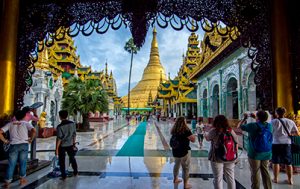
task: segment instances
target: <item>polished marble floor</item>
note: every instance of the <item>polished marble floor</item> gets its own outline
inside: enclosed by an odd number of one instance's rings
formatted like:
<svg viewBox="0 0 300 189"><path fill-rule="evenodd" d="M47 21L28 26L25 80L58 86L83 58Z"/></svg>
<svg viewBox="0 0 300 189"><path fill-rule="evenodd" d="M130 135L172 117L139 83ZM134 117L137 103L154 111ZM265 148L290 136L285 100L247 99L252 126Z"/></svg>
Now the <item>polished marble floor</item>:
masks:
<svg viewBox="0 0 300 189"><path fill-rule="evenodd" d="M157 122L153 119L147 123L146 132L144 140L144 157L136 156L117 156L118 151L121 149L128 139L135 131L139 124L133 124L128 126L125 120L120 119L104 123L92 123L95 132L77 133L78 146L80 150L77 155L77 159L79 170L79 176L75 177L68 177L64 182L57 178L49 178L48 173L52 171L52 167L48 167L32 174L27 177L29 183L23 188L56 189L87 189L101 188L132 189L154 189L183 188L183 184L175 185L172 182L172 171L174 163L168 143L170 136L169 132L173 122L169 121L164 121ZM209 148L209 143L205 141L203 149L199 149L198 143L191 143L192 152L190 176L190 182L193 188L213 188L213 178L210 164L207 158L207 152ZM246 152L240 151L240 159L235 168L237 188L250 188L250 174L246 157ZM44 160L50 160L54 157L55 137L51 137L44 139L38 139L37 144L37 150L42 152L37 153L38 158ZM300 175L295 175L295 183L292 187L282 183L272 185L276 189L295 188L300 188ZM19 188L17 181L11 184L11 188ZM283 180L287 178L282 172L279 179ZM68 171L72 171L71 166ZM224 188L226 188L225 181Z"/></svg>

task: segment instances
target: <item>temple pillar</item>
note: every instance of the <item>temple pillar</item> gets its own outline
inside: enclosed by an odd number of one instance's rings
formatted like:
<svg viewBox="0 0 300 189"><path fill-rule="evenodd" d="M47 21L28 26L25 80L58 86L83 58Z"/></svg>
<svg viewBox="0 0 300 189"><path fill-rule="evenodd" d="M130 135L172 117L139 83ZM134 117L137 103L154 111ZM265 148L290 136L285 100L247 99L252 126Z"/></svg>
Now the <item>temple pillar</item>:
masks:
<svg viewBox="0 0 300 189"><path fill-rule="evenodd" d="M244 112L243 105L243 96L242 92L243 94L242 81L242 60L240 59L238 59L238 67L239 71L238 76L239 76L238 81L238 90L237 88L238 92L238 117L241 118L242 118L242 113Z"/></svg>
<svg viewBox="0 0 300 189"><path fill-rule="evenodd" d="M211 110L210 101L211 96L210 91L210 80L211 79L207 78L207 117L211 117L211 112L210 114Z"/></svg>
<svg viewBox="0 0 300 189"><path fill-rule="evenodd" d="M220 84L219 82L219 114L223 114L223 110L222 106L223 102L222 104L223 95L222 86L223 81L222 80L223 70L220 69L219 72L219 78L220 76L219 80Z"/></svg>
<svg viewBox="0 0 300 189"><path fill-rule="evenodd" d="M19 7L19 0L3 0L3 7L1 16L0 37L0 92L0 97L1 101L0 106L0 118L6 114L12 114L14 110L15 74L16 69L17 37L18 29Z"/></svg>
<svg viewBox="0 0 300 189"><path fill-rule="evenodd" d="M272 20L271 18L272 28L271 30L272 34L272 39L273 63L274 102L274 108L281 106L285 107L287 110L287 112L294 112L293 102L292 85L292 69L290 56L289 43L289 37L287 13L287 4L285 0L277 0L272 2Z"/></svg>

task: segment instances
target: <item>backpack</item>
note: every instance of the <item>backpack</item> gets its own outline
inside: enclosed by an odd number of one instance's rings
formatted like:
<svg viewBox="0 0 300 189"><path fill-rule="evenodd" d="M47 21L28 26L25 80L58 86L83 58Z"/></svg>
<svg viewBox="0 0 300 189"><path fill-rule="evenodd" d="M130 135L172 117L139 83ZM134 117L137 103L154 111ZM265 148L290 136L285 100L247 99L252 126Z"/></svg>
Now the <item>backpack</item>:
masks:
<svg viewBox="0 0 300 189"><path fill-rule="evenodd" d="M178 139L179 138L175 136L177 135L172 135L170 139L170 147L173 149L178 149L180 145L180 143Z"/></svg>
<svg viewBox="0 0 300 189"><path fill-rule="evenodd" d="M273 137L271 132L268 127L268 123L266 126L261 126L261 124L256 123L257 127L259 128L257 134L252 138L251 142L250 142L253 148L256 152L268 152L272 150L272 145Z"/></svg>
<svg viewBox="0 0 300 189"><path fill-rule="evenodd" d="M237 144L235 141L231 133L231 130L233 129L229 129L224 132L220 133L217 144L218 144L218 148L216 148L216 156L223 161L232 161L236 159L237 159L238 156L236 146L237 148Z"/></svg>

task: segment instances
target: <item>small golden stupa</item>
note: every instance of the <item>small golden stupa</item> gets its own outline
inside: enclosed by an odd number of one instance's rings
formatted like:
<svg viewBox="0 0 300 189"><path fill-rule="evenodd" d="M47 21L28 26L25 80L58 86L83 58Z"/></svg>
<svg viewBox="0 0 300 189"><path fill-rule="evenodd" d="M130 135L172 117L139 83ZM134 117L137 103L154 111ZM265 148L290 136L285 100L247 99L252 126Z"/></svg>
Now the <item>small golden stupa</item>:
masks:
<svg viewBox="0 0 300 189"><path fill-rule="evenodd" d="M155 28L153 30L153 37L151 47L150 55L150 59L145 69L144 70L142 78L138 83L130 92L130 108L143 108L147 107L147 103L149 98L149 94L151 94L153 100L156 97L159 84L162 82L166 81L166 76L164 68L160 62L157 38L156 39L157 32ZM128 107L128 97L127 95L123 97L122 96L123 103L123 107Z"/></svg>

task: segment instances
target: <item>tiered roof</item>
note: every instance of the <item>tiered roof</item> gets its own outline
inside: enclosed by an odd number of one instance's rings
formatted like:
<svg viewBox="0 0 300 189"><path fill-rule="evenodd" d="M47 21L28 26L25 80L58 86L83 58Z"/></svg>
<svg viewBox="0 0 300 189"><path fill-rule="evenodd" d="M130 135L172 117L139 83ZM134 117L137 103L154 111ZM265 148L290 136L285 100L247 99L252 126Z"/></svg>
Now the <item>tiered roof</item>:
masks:
<svg viewBox="0 0 300 189"><path fill-rule="evenodd" d="M108 74L107 62L106 65L105 70L99 71L93 71L91 66L82 66L80 62L80 56L76 54L77 47L74 46L74 40L70 37L67 34L64 39L60 41L56 41L51 47L46 47L40 54L39 52L38 60L35 64L36 69L41 69L49 71L52 73L54 80L57 80L59 76L62 76L63 84L66 85L69 81L72 76L77 75L80 79L85 80L89 80L89 79L102 81L101 82L104 88L107 92L109 96L117 100L120 104L120 99L117 98L117 89L115 80L113 76L112 71Z"/></svg>
<svg viewBox="0 0 300 189"><path fill-rule="evenodd" d="M213 31L208 33L205 33L203 40L201 43L201 50L202 50L198 64L198 66L194 69L192 74L191 74L189 79L194 79L211 69L213 66L217 64L229 54L234 50L241 46L238 40L234 40L237 39L236 33L237 34L238 33L236 28L234 26L233 28L223 27L217 26L219 27L215 27ZM220 33L226 33L226 29L227 30L233 31L228 35L220 35Z"/></svg>
<svg viewBox="0 0 300 189"><path fill-rule="evenodd" d="M198 35L197 36L194 32L188 37L188 42L186 54L182 56L183 58L183 62L176 77L172 80L170 78L165 82L160 84L158 94L158 98L171 100L172 103L195 102L196 102L196 98L194 94L193 93L197 94L194 88L194 85L196 81L190 81L189 77L195 68L197 66L200 59L200 50L199 46Z"/></svg>
<svg viewBox="0 0 300 189"><path fill-rule="evenodd" d="M172 103L191 102L196 102L196 98L197 98L195 86L197 77L208 70L214 65L218 63L224 57L234 49L238 48L240 45L237 40L233 41L231 40L237 38L236 33L236 28L220 27L215 27L213 31L205 34L203 39L199 44L198 37L195 33L191 33L191 34L188 40L188 48L185 55L183 55L183 62L176 77L172 81L170 78L165 82L160 84L158 94L158 98L166 99L170 99ZM226 33L224 31L229 29L233 32L226 36L221 35L221 33Z"/></svg>

